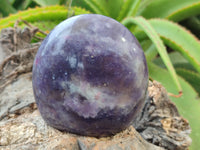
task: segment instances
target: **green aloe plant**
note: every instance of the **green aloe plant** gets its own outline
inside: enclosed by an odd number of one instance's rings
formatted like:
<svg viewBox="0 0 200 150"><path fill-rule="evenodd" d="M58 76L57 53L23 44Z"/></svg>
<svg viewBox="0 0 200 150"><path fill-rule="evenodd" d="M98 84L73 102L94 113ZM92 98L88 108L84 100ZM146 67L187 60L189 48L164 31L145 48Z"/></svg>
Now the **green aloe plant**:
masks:
<svg viewBox="0 0 200 150"><path fill-rule="evenodd" d="M200 0L123 0L74 0L72 1L68 1L68 4L72 4L69 14L67 8L63 6L53 6L41 8L36 8L25 11L19 12L4 19L0 20L0 29L7 27L12 26L18 18L28 21L34 25L45 31L50 30L56 25L63 20L70 14L75 15L89 13L96 13L111 17L117 20L129 28L132 33L137 37L143 48L147 59L149 70L149 74L151 78L160 82L164 85L169 93L178 94L182 94L182 96L178 98L171 96L170 97L176 104L181 114L182 115L189 120L192 130L191 136L193 141L190 149L196 150L200 145L199 141L200 137L200 120L199 116L200 112L200 102L198 96L200 93L200 40L188 30L179 24L177 22L187 19L196 23L199 23L199 17L193 17L200 14ZM43 6L50 5L48 1L44 0L41 4Z"/></svg>

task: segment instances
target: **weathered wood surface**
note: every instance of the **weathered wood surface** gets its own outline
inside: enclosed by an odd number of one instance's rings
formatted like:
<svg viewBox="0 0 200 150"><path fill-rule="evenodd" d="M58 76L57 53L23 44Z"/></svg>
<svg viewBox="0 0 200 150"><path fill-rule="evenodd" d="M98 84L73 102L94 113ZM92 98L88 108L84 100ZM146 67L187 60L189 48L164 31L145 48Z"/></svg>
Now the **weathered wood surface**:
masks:
<svg viewBox="0 0 200 150"><path fill-rule="evenodd" d="M115 137L96 139L97 138L79 136L67 133L63 133L46 125L39 113L35 104L33 94L31 80L31 72L33 60L40 43L30 44L30 41L36 30L28 29L21 30L17 28L13 29L5 29L0 36L0 149L6 149L10 150L15 149L55 149L57 150L61 149L86 150L115 150L128 149L145 150L168 149L172 150L177 149L187 149L191 143L191 140L189 136L190 128L188 121L180 116L175 106L169 99L166 91L162 85L155 81L149 83L148 94L144 108L140 115L134 123L135 130L132 126L126 130L114 136Z"/></svg>
<svg viewBox="0 0 200 150"><path fill-rule="evenodd" d="M163 86L159 83L155 81L153 82L149 82L148 92L149 94L142 112L138 117L136 123L135 121L134 126L139 133L140 133L143 138L152 143L170 150L181 149L179 150L185 149L189 148L188 147L191 143L191 139L189 136L191 129L188 121L180 116L176 107L174 103L172 103L168 96L167 92Z"/></svg>

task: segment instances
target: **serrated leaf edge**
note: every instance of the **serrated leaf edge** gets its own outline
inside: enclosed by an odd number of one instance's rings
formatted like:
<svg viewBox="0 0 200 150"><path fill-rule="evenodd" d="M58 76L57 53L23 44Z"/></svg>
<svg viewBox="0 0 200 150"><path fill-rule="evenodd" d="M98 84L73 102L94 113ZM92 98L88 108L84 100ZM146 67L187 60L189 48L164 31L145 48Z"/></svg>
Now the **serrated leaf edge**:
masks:
<svg viewBox="0 0 200 150"><path fill-rule="evenodd" d="M182 54L190 60L193 60L189 62L192 63L198 71L199 73L200 71L200 64L194 57L190 55L189 51L185 49L180 45L178 44L174 41L173 41L170 39L164 36L159 34L160 37L164 39L164 41L163 39L164 43L170 47L168 43L165 42L165 40L170 41L170 43L174 43L175 46L180 48L180 49L176 48L178 49L174 49L180 52L180 53L184 53ZM183 50L180 50L181 48ZM196 65L197 63L198 67Z"/></svg>
<svg viewBox="0 0 200 150"><path fill-rule="evenodd" d="M191 37L192 36L196 41L197 42L200 44L200 40L189 31L189 30L182 26L177 23L170 20L163 19L159 18L151 18L153 19L149 19L147 20L152 21L150 20L155 21L153 20L157 21L168 22L166 23L171 22L169 23L173 24L177 26L188 33L188 35L189 33Z"/></svg>
<svg viewBox="0 0 200 150"><path fill-rule="evenodd" d="M175 84L176 85L179 92L183 91L182 90L181 86L177 77L177 75L174 68L168 55L165 47L162 41L157 33L148 21L144 17L140 16L138 17L129 17L125 18L122 22L122 24L127 25L131 23L139 25L145 32L146 33L157 48L158 51L168 70L171 75L172 79L174 80ZM147 29L149 30L146 30Z"/></svg>
<svg viewBox="0 0 200 150"><path fill-rule="evenodd" d="M199 5L200 7L200 2L196 2L198 3L194 3L191 5L189 5L180 9L179 9L176 11L175 11L166 17L167 19L175 21L182 21L180 20L174 20L173 17L179 13L180 13L189 9L190 9L195 6ZM199 13L200 15L200 10ZM183 17L183 19L184 19L184 18Z"/></svg>

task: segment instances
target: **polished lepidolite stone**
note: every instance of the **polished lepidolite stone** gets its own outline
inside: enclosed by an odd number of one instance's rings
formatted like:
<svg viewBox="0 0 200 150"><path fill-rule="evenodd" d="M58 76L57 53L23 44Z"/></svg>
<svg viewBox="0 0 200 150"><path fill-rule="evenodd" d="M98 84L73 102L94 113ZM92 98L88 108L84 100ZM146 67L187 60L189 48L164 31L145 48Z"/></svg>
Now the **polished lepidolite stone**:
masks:
<svg viewBox="0 0 200 150"><path fill-rule="evenodd" d="M137 115L141 110L145 101L148 82L148 72L145 57L142 49L137 40L128 29L118 22L113 19L100 15L90 14L86 14L69 18L55 27L42 43L36 55L33 67L33 88L36 102L40 112L45 121L51 126L61 130L83 135L99 137L109 136L121 131L132 124Z"/></svg>

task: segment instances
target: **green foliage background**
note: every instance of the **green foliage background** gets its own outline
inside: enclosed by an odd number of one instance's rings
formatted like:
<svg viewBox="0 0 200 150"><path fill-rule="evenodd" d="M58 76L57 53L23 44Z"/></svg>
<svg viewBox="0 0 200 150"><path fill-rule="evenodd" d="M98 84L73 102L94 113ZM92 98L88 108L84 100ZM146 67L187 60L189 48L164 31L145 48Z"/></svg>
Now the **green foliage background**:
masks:
<svg viewBox="0 0 200 150"><path fill-rule="evenodd" d="M192 130L191 136L193 141L190 149L195 150L200 147L199 138L200 140L200 101L199 97L200 93L200 14L200 0L0 0L0 29L13 26L13 25L17 19L22 19L27 21L45 31L49 31L60 22L70 16L89 13L96 13L111 17L117 20L126 26L136 36L144 50L147 60L149 70L149 74L151 78L160 82L164 85L168 92L177 95L182 92L182 96L178 98L172 96L170 97L177 106L180 113L182 115L189 120ZM36 6L43 7L45 8L35 8ZM44 7L44 6L54 5L50 7ZM32 7L34 9L25 10ZM15 14L8 17L9 14Z"/></svg>

